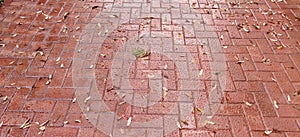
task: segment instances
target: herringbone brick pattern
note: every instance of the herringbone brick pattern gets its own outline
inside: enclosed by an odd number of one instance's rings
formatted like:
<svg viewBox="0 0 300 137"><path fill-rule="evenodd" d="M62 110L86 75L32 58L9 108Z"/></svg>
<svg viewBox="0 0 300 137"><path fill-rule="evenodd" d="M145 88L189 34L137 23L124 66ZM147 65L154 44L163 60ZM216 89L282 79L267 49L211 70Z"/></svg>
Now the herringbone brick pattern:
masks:
<svg viewBox="0 0 300 137"><path fill-rule="evenodd" d="M119 132L126 135L127 130L140 130L134 124L140 122L145 122L165 116L169 118L146 127L142 134L129 136L178 136L182 137L199 136L230 136L241 137L276 136L291 137L300 136L300 9L300 1L296 0L59 0L6 0L0 8L0 114L0 136L65 136L92 137L117 136ZM154 52L145 58L127 58L137 46ZM219 99L218 106L214 113L214 106L205 107L209 100L214 100L208 96L220 88L223 92ZM120 127L109 127L110 123L116 124L118 120L126 120L126 130L114 131ZM104 108L99 107L100 100L107 105L108 110L116 114L116 118L105 117ZM167 90L167 94L161 95L150 94L155 88ZM125 92L131 88L134 92L125 96L119 94L119 90ZM113 30L105 30L109 23L118 26ZM168 127L175 123L177 128L169 133ZM99 128L112 128L110 135ZM90 112L97 113L96 120L92 121ZM209 121L200 121L206 114L210 116ZM141 107L140 106L152 104L148 107ZM157 96L164 99L158 101ZM132 120L132 126L127 123ZM115 76L111 73L123 75ZM103 37L108 32L107 37Z"/></svg>

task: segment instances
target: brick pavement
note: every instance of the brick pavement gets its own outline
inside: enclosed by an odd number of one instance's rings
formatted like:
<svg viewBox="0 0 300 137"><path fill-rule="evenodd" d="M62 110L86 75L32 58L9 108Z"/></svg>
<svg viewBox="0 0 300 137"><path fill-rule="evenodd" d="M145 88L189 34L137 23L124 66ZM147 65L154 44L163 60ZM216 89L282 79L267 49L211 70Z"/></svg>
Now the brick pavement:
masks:
<svg viewBox="0 0 300 137"><path fill-rule="evenodd" d="M300 136L299 109L300 71L299 48L300 44L299 1L295 0L130 0L123 1L109 0L65 0L61 1L49 0L24 1L18 0L6 0L0 10L0 45L0 81L1 109L0 114L1 136L139 136L233 136L237 137L252 136L282 136L289 137ZM149 57L136 59L131 53L138 47L152 52ZM157 89L159 94L155 94Z"/></svg>

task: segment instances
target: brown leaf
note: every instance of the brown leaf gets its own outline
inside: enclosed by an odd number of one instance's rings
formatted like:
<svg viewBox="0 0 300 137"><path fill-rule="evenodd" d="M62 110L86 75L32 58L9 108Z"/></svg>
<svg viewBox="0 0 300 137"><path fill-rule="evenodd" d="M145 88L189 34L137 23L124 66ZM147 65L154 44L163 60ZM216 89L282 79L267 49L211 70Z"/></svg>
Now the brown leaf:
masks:
<svg viewBox="0 0 300 137"><path fill-rule="evenodd" d="M203 110L200 108L196 108L197 111L201 113L203 113Z"/></svg>
<svg viewBox="0 0 300 137"><path fill-rule="evenodd" d="M77 120L79 119L75 120L76 123L81 123L81 120Z"/></svg>
<svg viewBox="0 0 300 137"><path fill-rule="evenodd" d="M185 121L181 121L184 125L188 126L190 124L186 121L188 120L183 120Z"/></svg>

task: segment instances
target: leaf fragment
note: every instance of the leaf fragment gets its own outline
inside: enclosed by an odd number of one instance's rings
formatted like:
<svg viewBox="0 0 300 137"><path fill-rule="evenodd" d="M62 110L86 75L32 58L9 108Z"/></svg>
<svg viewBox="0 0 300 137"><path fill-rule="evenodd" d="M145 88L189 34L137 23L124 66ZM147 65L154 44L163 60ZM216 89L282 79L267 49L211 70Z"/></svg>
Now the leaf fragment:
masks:
<svg viewBox="0 0 300 137"><path fill-rule="evenodd" d="M44 126L40 126L42 127L39 127L40 132L41 131L45 131L46 127Z"/></svg>
<svg viewBox="0 0 300 137"><path fill-rule="evenodd" d="M182 129L182 127L179 121L177 121L177 127L180 129Z"/></svg>
<svg viewBox="0 0 300 137"><path fill-rule="evenodd" d="M247 106L251 106L254 105L246 101L245 103Z"/></svg>
<svg viewBox="0 0 300 137"><path fill-rule="evenodd" d="M22 129L23 127L23 130L26 126L30 125L30 119L28 119L18 128Z"/></svg>
<svg viewBox="0 0 300 137"><path fill-rule="evenodd" d="M16 37L18 35L16 34L12 34L12 37Z"/></svg>
<svg viewBox="0 0 300 137"><path fill-rule="evenodd" d="M77 99L76 97L72 99L72 103L75 103Z"/></svg>
<svg viewBox="0 0 300 137"><path fill-rule="evenodd" d="M271 64L271 60L266 58L263 58L262 61L262 63L269 65Z"/></svg>
<svg viewBox="0 0 300 137"><path fill-rule="evenodd" d="M70 12L65 12L63 16L63 19L66 19L68 17L69 13Z"/></svg>
<svg viewBox="0 0 300 137"><path fill-rule="evenodd" d="M91 70L94 66L95 65L90 65L89 67Z"/></svg>
<svg viewBox="0 0 300 137"><path fill-rule="evenodd" d="M248 33L250 32L250 29L247 27L243 27L243 30Z"/></svg>
<svg viewBox="0 0 300 137"><path fill-rule="evenodd" d="M56 62L60 61L61 59L61 57L58 57L56 60Z"/></svg>
<svg viewBox="0 0 300 137"><path fill-rule="evenodd" d="M211 125L215 125L215 122L209 121L206 122L206 123Z"/></svg>
<svg viewBox="0 0 300 137"><path fill-rule="evenodd" d="M52 79L54 77L50 74L48 77L48 79Z"/></svg>
<svg viewBox="0 0 300 137"><path fill-rule="evenodd" d="M3 126L4 122L3 120L1 123L0 121L0 128Z"/></svg>
<svg viewBox="0 0 300 137"><path fill-rule="evenodd" d="M69 123L69 121L65 121L63 122L65 125Z"/></svg>
<svg viewBox="0 0 300 137"><path fill-rule="evenodd" d="M291 99L289 95L287 95L287 98L288 102L291 102Z"/></svg>
<svg viewBox="0 0 300 137"><path fill-rule="evenodd" d="M187 120L183 120L181 121L184 125L188 126L189 124Z"/></svg>
<svg viewBox="0 0 300 137"><path fill-rule="evenodd" d="M130 125L132 121L132 117L129 117L127 121L127 122L126 126L130 126Z"/></svg>
<svg viewBox="0 0 300 137"><path fill-rule="evenodd" d="M274 100L273 102L274 104L274 106L277 110L279 108L277 103L278 102Z"/></svg>
<svg viewBox="0 0 300 137"><path fill-rule="evenodd" d="M84 100L84 103L87 103L90 99L91 97L90 96L88 97Z"/></svg>
<svg viewBox="0 0 300 137"><path fill-rule="evenodd" d="M199 74L199 76L202 76L203 74L203 69L200 69Z"/></svg>
<svg viewBox="0 0 300 137"><path fill-rule="evenodd" d="M196 108L197 111L201 113L203 113L203 110L200 108Z"/></svg>
<svg viewBox="0 0 300 137"><path fill-rule="evenodd" d="M51 79L47 80L45 84L48 85L51 83Z"/></svg>
<svg viewBox="0 0 300 137"><path fill-rule="evenodd" d="M224 39L224 35L221 35L220 38L220 40L223 40Z"/></svg>
<svg viewBox="0 0 300 137"><path fill-rule="evenodd" d="M267 135L270 135L272 132L272 130L266 130L263 132Z"/></svg>
<svg viewBox="0 0 300 137"><path fill-rule="evenodd" d="M300 93L300 91L296 91L294 94L294 96L298 96Z"/></svg>

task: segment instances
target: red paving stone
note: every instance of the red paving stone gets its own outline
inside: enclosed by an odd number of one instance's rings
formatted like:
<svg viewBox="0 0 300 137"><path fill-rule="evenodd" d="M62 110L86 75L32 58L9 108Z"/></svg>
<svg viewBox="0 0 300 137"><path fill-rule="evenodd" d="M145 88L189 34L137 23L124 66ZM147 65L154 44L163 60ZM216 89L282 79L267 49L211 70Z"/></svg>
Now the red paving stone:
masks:
<svg viewBox="0 0 300 137"><path fill-rule="evenodd" d="M31 1L15 0L6 0L0 8L0 121L0 136L39 136L94 137L117 136L117 132L140 133L144 134L128 135L123 136L143 136L152 137L156 136L185 137L195 136L238 137L257 137L261 136L288 137L300 136L300 4L298 0L176 0L171 2L156 0L59 0L35 0ZM116 54L119 50L121 54L131 53L135 48L130 44L136 44L141 40L143 48L158 51L149 56L149 60L139 59L128 65L127 57L121 57ZM151 84L159 74L160 85L170 90L161 101L156 96L149 99L146 95L152 92ZM211 106L206 110L207 102L214 99L208 95L215 94L214 90L220 91L220 86L215 86L216 80L221 86L225 81L223 95L218 97L220 101L216 110ZM100 31L107 31L102 26L109 18L113 21L121 21L117 28L111 31L103 41ZM129 75L125 75L120 81L109 74L126 68L123 66L128 66ZM145 129L134 128L135 123L158 120L153 126L148 124ZM133 124L124 128L110 126L121 121L126 121L131 118ZM144 99L150 103L154 101L155 105L145 107L133 106L129 103L144 103L139 101ZM131 88L134 92L125 96L118 95L125 88ZM115 118L110 118L110 114L106 115L106 111L116 112ZM25 128L19 127L27 121L32 125ZM147 35L143 36L142 33L149 33L153 39L147 41ZM210 116L209 121L200 121L205 115ZM98 107L101 100L108 108ZM40 130L41 124L46 121L44 130ZM83 92L87 90L93 90L98 88L97 92ZM273 132L269 135L265 134L266 129ZM199 70L203 69L202 75L198 78ZM108 135L105 129L113 129ZM225 63L226 67L222 68L220 62ZM176 128L168 131L173 124ZM136 37L141 37L136 41L131 41ZM184 97L180 99L180 93L184 93ZM224 71L225 79L220 78ZM192 69L197 70L197 74L193 73ZM199 108L206 112L198 112ZM177 127L178 120L181 128ZM103 14L111 17L99 16ZM89 112L95 112L96 116ZM139 99L138 95L144 96ZM183 51L182 47L188 50Z"/></svg>

